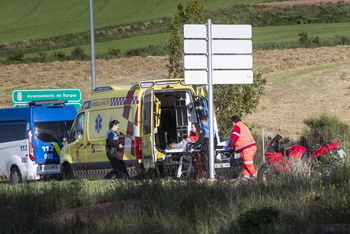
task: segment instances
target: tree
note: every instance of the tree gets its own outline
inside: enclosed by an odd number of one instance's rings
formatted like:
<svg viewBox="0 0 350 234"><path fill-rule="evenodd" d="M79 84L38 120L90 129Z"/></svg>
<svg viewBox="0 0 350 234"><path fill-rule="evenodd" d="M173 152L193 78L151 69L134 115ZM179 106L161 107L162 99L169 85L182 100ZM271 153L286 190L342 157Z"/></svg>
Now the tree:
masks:
<svg viewBox="0 0 350 234"><path fill-rule="evenodd" d="M253 84L237 85L214 85L213 91L214 99L214 103L216 114L218 126L222 137L228 138L231 130L232 124L230 119L232 115L236 115L241 116L252 113L259 103L260 96L262 95L264 90L264 86L266 83L266 79L263 78L261 74L256 74L258 75L254 75L254 80Z"/></svg>
<svg viewBox="0 0 350 234"><path fill-rule="evenodd" d="M214 103L219 129L223 136L227 137L231 129L231 125L230 118L233 114L242 115L251 113L258 106L259 99L263 92L266 81L260 74L254 75L254 83L251 85L215 85L213 90L214 98ZM170 23L170 38L168 44L169 61L168 70L169 77L184 77L183 55L183 45L184 41L183 32L183 24L205 24L208 16L203 7L199 4L198 0L189 0L188 4L186 8L180 3L178 6L178 11L174 16L173 20Z"/></svg>
<svg viewBox="0 0 350 234"><path fill-rule="evenodd" d="M204 24L207 17L206 13L204 12L204 8L198 2L198 0L189 0L186 10L182 3L178 4L178 12L174 16L173 20L170 23L170 37L167 48L168 48L169 60L168 71L169 77L184 77L183 58L184 55L183 50L183 45L184 41L183 34L183 24Z"/></svg>
<svg viewBox="0 0 350 234"><path fill-rule="evenodd" d="M311 118L304 119L303 123L307 126L303 131L302 135L300 138L298 143L308 148L314 148L318 145L325 142L332 141L336 139L340 139L342 143L343 142L347 142L349 138L350 132L350 126L342 121L336 116L330 116L324 113L317 118L309 117Z"/></svg>

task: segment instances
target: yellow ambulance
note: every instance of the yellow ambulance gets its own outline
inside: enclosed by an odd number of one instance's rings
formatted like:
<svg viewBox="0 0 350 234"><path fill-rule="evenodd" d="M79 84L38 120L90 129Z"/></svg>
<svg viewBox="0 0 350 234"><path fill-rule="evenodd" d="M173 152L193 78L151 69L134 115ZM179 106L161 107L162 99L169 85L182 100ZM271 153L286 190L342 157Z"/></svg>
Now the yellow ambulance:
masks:
<svg viewBox="0 0 350 234"><path fill-rule="evenodd" d="M125 147L119 150L130 176L142 175L155 169L157 165L157 152L161 149L165 149L170 142L179 142L188 136L192 122L200 122L200 117L208 114L207 102L205 98L207 94L205 87L193 85L186 85L183 79L165 79L163 80L149 80L130 85L123 85L99 87L95 89L84 103L81 109L77 114L69 134L69 140L62 150L60 159L62 178L69 178L75 177L82 178L103 178L111 169L110 163L106 155L105 145L109 122L117 119L120 123L119 133L121 142Z"/></svg>

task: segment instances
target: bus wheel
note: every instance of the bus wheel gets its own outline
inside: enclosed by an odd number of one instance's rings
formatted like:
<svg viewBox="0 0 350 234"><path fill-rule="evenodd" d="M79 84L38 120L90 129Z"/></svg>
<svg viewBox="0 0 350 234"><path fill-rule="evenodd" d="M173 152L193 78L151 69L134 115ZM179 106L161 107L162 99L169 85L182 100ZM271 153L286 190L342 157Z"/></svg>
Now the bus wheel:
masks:
<svg viewBox="0 0 350 234"><path fill-rule="evenodd" d="M66 163L67 164L64 164L62 171L62 179L65 180L73 179L74 177L73 170L70 164Z"/></svg>
<svg viewBox="0 0 350 234"><path fill-rule="evenodd" d="M21 173L20 172L18 168L19 167L14 166L11 168L10 177L10 183L13 184L21 183L23 182Z"/></svg>

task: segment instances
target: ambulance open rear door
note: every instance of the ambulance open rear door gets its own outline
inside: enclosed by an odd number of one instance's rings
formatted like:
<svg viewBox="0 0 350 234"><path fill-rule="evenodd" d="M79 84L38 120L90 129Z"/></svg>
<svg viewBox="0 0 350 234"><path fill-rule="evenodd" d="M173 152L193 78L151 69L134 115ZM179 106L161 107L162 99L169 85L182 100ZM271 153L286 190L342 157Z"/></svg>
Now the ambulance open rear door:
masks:
<svg viewBox="0 0 350 234"><path fill-rule="evenodd" d="M155 147L155 143L154 136L155 136L154 129L155 128L154 123L155 118L154 113L154 101L155 97L154 95L154 91L151 87L145 91L142 102L143 103L141 124L142 143L141 145L142 149L143 164L145 169L147 169L155 166L155 162L156 160L154 151Z"/></svg>

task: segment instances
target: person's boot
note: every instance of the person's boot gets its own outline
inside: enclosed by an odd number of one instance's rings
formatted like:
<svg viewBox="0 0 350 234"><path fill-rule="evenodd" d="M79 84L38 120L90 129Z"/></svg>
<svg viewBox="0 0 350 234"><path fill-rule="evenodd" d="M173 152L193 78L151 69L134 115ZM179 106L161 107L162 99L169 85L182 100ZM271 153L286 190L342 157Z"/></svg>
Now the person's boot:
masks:
<svg viewBox="0 0 350 234"><path fill-rule="evenodd" d="M113 174L110 172L106 174L104 178L105 179L111 179Z"/></svg>
<svg viewBox="0 0 350 234"><path fill-rule="evenodd" d="M116 178L123 179L129 179L129 178L128 174L127 174L123 172L119 172L116 174Z"/></svg>
<svg viewBox="0 0 350 234"><path fill-rule="evenodd" d="M204 173L204 177L205 179L209 179L209 174L206 170Z"/></svg>

